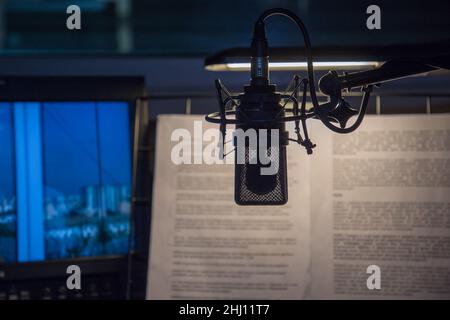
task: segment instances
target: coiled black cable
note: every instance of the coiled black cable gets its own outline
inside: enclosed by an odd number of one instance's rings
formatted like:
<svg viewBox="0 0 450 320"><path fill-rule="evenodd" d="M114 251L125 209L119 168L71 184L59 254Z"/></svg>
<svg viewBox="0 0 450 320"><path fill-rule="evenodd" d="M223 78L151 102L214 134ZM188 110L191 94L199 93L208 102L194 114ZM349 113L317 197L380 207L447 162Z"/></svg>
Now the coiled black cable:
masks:
<svg viewBox="0 0 450 320"><path fill-rule="evenodd" d="M309 83L310 94L314 112L325 126L334 132L343 134L352 132L358 128L364 117L367 105L367 101L369 96L368 94L371 90L371 86L364 88L365 93L357 119L353 125L347 128L343 128L335 126L328 120L326 115L320 108L317 97L315 85L311 41L306 27L298 16L290 10L282 8L274 8L266 11L261 14L256 24L264 23L269 17L277 15L286 17L296 24L302 33L304 41L307 64L307 71Z"/></svg>

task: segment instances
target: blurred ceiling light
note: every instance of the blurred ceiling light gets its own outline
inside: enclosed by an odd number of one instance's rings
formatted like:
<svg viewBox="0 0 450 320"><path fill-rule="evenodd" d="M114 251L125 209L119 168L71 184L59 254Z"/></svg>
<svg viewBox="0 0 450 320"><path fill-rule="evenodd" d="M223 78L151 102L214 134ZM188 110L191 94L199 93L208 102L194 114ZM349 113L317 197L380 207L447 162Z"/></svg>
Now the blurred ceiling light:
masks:
<svg viewBox="0 0 450 320"><path fill-rule="evenodd" d="M383 62L375 61L317 61L312 63L316 70L340 69L345 70L358 70L366 68L374 68L379 66ZM250 63L218 63L216 64L211 64L205 65L205 69L209 71L250 71ZM276 71L303 70L306 70L307 66L307 62L269 62L269 66L271 70Z"/></svg>
<svg viewBox="0 0 450 320"><path fill-rule="evenodd" d="M313 48L313 52L314 60L313 65L315 70L368 70L379 67L386 61L407 56L411 56L413 52L415 57L426 57L431 52L442 51L442 46L450 48L450 43L438 44L431 43L422 45L400 45L378 46L325 46ZM251 54L250 48L239 47L241 48L229 48L216 53L206 58L204 65L205 69L211 71L249 71L250 67L249 58ZM307 57L303 47L272 47L269 52L270 59L269 66L272 71L285 71L306 70L306 61L299 60L299 57Z"/></svg>

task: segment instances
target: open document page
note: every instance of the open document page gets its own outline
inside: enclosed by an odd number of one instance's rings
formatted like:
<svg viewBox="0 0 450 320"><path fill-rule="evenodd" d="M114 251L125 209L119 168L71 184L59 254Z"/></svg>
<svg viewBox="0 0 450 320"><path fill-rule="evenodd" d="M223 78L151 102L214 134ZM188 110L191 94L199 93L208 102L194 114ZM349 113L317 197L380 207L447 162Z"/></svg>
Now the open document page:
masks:
<svg viewBox="0 0 450 320"><path fill-rule="evenodd" d="M312 233L312 298L361 298L450 298L450 117L446 115L403 116L367 116L358 130L349 135L332 134L319 123L314 124L312 135L317 141L312 167L312 209L311 213Z"/></svg>
<svg viewBox="0 0 450 320"><path fill-rule="evenodd" d="M284 206L239 206L234 203L234 166L230 164L206 164L197 156L212 143L205 130L212 128L218 131L218 126L203 121L203 116L166 115L158 117L157 132L156 163L153 198L150 257L147 298L152 299L301 299L305 297L309 285L310 247L310 176L308 156L302 147L293 143L288 146L288 172L296 174L289 175L289 203ZM179 140L171 141L172 132L177 129L186 129L192 137L191 147L187 142L185 147L193 151L190 156L196 164L175 164L171 159L173 147L179 144ZM207 138L201 146L204 133ZM234 153L227 156L234 160ZM233 139L227 134L226 140Z"/></svg>

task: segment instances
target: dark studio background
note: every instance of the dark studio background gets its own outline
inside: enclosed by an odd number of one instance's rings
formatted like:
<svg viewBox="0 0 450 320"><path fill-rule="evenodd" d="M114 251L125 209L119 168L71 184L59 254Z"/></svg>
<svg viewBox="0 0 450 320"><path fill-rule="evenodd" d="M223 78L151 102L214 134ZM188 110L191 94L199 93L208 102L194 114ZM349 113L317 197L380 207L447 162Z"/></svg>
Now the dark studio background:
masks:
<svg viewBox="0 0 450 320"><path fill-rule="evenodd" d="M185 113L204 114L217 110L213 79L222 78L225 84L233 90L239 91L250 78L247 72L212 72L204 70L204 59L218 51L233 47L249 47L254 22L263 10L274 7L283 7L293 10L303 19L310 33L313 47L342 47L356 53L359 48L380 48L393 45L400 47L395 56L415 56L432 46L450 52L450 2L435 0L365 1L305 0L193 0L189 1L171 0L158 1L130 0L93 0L73 1L51 0L0 0L0 77L113 76L143 77L149 98L140 112L149 116L142 116L140 141L148 148L152 147L147 136L152 132L156 114ZM132 145L133 112L127 113L123 105L115 106L116 116L104 110L101 103L95 104L84 96L82 108L70 102L59 106L43 102L40 107L44 120L49 117L58 118L54 125L50 122L40 142L45 153L52 149L68 148L63 153L50 155L50 160L43 164L54 183L69 193L90 185L123 187L123 196L131 199L132 155L126 152ZM450 104L450 74L438 71L435 75L410 78L386 84L375 91L380 100L372 99L368 112L393 113L447 112ZM269 46L302 46L302 39L296 28L288 21L275 17L268 22ZM134 271L143 270L140 281L145 281L146 241L149 230L141 227L150 221L150 203L146 203L140 210L140 226L135 230L139 239L134 245L142 254ZM0 179L6 180L4 173L15 169L13 135L3 135L3 148L0 154ZM129 247L122 233L122 246L62 255L46 255L46 259L85 257L125 253ZM81 31L69 31L66 27L66 6L78 4L82 9ZM371 31L366 28L366 7L374 3L381 7L382 29ZM58 173L56 169L66 158L72 160L74 169L77 164L88 166L83 173L99 177L87 182L75 171ZM12 110L15 106L5 102L0 128L12 130L15 120ZM284 89L294 72L273 72L270 79ZM0 184L0 202L5 194L13 194L17 177L11 175L11 184ZM100 153L94 146L100 145L104 132L101 126L118 136L109 136ZM140 186L143 197L151 198L151 182L145 180ZM151 177L151 165L139 163L138 170ZM131 297L142 298L145 290L141 285ZM118 158L111 141L124 150ZM416 46L418 50L401 50L402 45ZM120 207L123 212L129 212L129 201ZM73 88L65 87L61 92L70 92ZM73 126L66 126L69 118ZM123 267L120 261L118 269Z"/></svg>
<svg viewBox="0 0 450 320"><path fill-rule="evenodd" d="M250 77L245 73L214 73L205 71L203 65L205 57L218 51L232 47L245 47L249 45L253 22L263 10L273 7L284 7L295 10L305 22L310 32L313 46L341 46L353 52L362 47L378 48L390 45L412 44L426 48L428 43L437 43L448 49L450 23L447 17L450 7L448 2L435 0L427 1L305 1L282 0L240 1L178 1L174 0L162 1L75 1L82 7L82 30L74 32L65 28L66 6L76 2L43 0L1 1L0 52L0 74L7 75L145 75L148 88L153 95L162 94L178 95L195 93L213 95L213 80L219 76L231 89L238 90ZM268 22L268 38L271 46L302 46L302 41L295 27L289 21L276 17ZM430 80L417 78L385 85L382 90L402 91L409 89L426 91L430 89L437 91L445 90L445 78L437 77ZM370 31L365 27L367 6L374 3L382 7L382 30ZM155 103L151 109L152 114L159 112L184 112L184 100L179 101ZM192 101L192 111L201 113L215 109L215 101ZM289 82L292 72L273 72L270 78L282 88ZM397 53L403 55L418 54L413 50Z"/></svg>

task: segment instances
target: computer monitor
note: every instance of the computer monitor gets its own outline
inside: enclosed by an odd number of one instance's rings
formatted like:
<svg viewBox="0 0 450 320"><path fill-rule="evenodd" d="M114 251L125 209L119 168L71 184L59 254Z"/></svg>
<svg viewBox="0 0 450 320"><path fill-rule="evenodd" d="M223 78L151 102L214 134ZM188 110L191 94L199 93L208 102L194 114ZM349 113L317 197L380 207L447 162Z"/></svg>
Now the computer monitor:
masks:
<svg viewBox="0 0 450 320"><path fill-rule="evenodd" d="M145 80L140 77L2 77L0 81L0 157L0 270L12 265L23 264L32 267L32 263L67 261L95 261L117 257L126 257L136 240L132 235L135 207L133 192L137 192L136 171L132 169L137 162L139 131L136 131L136 108L139 98L145 95Z"/></svg>

